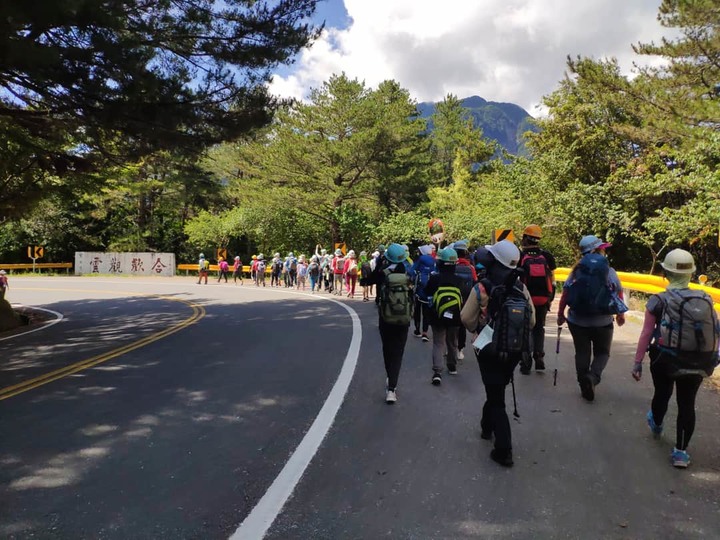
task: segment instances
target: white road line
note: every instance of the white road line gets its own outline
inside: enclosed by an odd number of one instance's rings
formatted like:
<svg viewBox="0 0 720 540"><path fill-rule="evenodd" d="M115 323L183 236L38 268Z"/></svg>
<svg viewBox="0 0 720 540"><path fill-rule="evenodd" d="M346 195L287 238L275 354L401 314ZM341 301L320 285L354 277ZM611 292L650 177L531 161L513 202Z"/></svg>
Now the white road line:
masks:
<svg viewBox="0 0 720 540"><path fill-rule="evenodd" d="M33 306L29 306L36 310L40 310L55 315L55 319L36 328L9 336L0 338L0 342L1 341L12 339L17 337L22 336L42 330L46 329L55 324L59 322L64 318L62 314L58 312L51 310Z"/></svg>
<svg viewBox="0 0 720 540"><path fill-rule="evenodd" d="M342 306L351 315L353 332L351 342L340 373L328 397L309 430L277 477L257 504L229 539L234 540L259 540L263 538L291 495L330 429L341 406L353 377L358 360L362 335L362 329L359 316L352 308L332 298L324 298Z"/></svg>

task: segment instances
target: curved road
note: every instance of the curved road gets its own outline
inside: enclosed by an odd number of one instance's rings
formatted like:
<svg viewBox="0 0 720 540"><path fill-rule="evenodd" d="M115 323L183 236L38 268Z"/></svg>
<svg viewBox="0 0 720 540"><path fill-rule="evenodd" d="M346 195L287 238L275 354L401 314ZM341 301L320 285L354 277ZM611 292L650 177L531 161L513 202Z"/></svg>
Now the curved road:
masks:
<svg viewBox="0 0 720 540"><path fill-rule="evenodd" d="M298 294L221 284L195 285L193 278L119 279L57 278L13 278L8 300L63 313L63 321L38 332L0 341L0 538L230 538L256 538L264 528L239 527L257 505L308 432L347 362L354 331L351 314L324 294ZM649 374L638 384L628 376L639 326L632 322L616 332L613 356L594 403L583 402L574 382L570 336L563 334L557 387L549 374L516 375L520 419L512 422L516 467L504 470L489 460L490 444L478 438L483 393L475 360L466 359L457 377L445 376L441 388L430 386L430 345L409 337L396 406L383 403L384 372L373 303L342 300L361 316L363 341L353 379L332 427L277 519L268 521L267 539L447 539L463 538L676 539L720 537L720 413L717 391L706 384L698 398L698 425L691 449L693 463L687 471L674 470L667 461L674 433L674 403L671 407L663 439L652 440L644 420L652 390Z"/></svg>

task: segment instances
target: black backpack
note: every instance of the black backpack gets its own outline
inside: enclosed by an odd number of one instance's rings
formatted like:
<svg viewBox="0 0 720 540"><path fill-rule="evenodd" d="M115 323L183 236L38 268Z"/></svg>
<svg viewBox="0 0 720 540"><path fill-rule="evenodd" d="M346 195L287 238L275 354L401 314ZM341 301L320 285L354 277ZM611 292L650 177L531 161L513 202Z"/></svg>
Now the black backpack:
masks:
<svg viewBox="0 0 720 540"><path fill-rule="evenodd" d="M521 278L528 290L535 306L543 306L547 304L553 296L552 271L549 266L546 257L541 253L524 253L521 258L519 266L524 270Z"/></svg>
<svg viewBox="0 0 720 540"><path fill-rule="evenodd" d="M463 284L460 288L462 295L463 299L466 301L474 285L473 270L470 266L457 264L455 267L455 275L462 279Z"/></svg>
<svg viewBox="0 0 720 540"><path fill-rule="evenodd" d="M490 297L488 308L489 323L493 330L493 336L490 351L503 361L509 360L516 362L529 358L530 346L531 324L532 310L531 303L524 294L523 285L515 271L508 280L499 285L494 286L486 279L483 284Z"/></svg>
<svg viewBox="0 0 720 540"><path fill-rule="evenodd" d="M463 305L463 298L461 289L457 286L446 282L445 284L439 285L432 299L433 303L433 307L438 323L444 326L461 326L461 321L460 315Z"/></svg>

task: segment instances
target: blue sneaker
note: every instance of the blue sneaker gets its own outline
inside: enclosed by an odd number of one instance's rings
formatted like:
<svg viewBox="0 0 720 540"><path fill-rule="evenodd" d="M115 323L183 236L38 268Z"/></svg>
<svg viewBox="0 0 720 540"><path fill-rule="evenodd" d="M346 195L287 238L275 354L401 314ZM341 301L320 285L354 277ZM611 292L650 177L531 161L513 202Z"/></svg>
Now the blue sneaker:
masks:
<svg viewBox="0 0 720 540"><path fill-rule="evenodd" d="M657 425L655 422L652 411L648 411L646 416L648 424L652 432L655 437L659 437L662 433L663 429L663 425Z"/></svg>
<svg viewBox="0 0 720 540"><path fill-rule="evenodd" d="M671 457L672 465L677 468L687 468L690 463L690 458L689 454L685 451L674 448L672 452Z"/></svg>

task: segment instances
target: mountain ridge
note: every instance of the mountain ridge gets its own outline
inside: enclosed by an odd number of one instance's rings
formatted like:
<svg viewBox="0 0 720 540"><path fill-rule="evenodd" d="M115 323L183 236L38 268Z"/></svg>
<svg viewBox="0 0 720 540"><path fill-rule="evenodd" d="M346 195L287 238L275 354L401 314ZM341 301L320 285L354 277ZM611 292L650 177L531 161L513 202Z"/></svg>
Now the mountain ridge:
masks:
<svg viewBox="0 0 720 540"><path fill-rule="evenodd" d="M467 112L467 117L472 117L475 127L481 129L485 138L496 140L509 154L526 156L528 152L525 146L524 135L526 131L533 131L537 129L529 122L534 118L521 107L513 103L488 101L476 95L458 100ZM439 102L422 102L416 106L421 118L430 119ZM430 120L427 125L429 130L434 129Z"/></svg>

